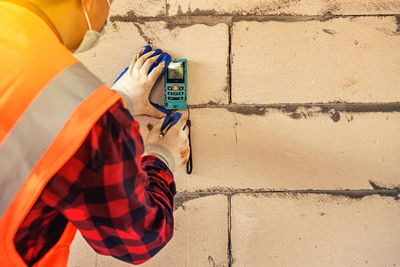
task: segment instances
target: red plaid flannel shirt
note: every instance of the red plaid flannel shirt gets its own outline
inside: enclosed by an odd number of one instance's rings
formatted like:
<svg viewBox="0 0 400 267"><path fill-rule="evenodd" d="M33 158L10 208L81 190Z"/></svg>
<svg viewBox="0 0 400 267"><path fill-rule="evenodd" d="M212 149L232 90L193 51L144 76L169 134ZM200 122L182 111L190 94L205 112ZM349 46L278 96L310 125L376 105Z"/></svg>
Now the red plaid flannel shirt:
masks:
<svg viewBox="0 0 400 267"><path fill-rule="evenodd" d="M163 162L154 156L141 156L143 152L143 143L139 130L139 125L123 107L121 103L117 103L103 115L93 128L83 144L72 158L49 182L34 206L20 227L15 237L15 244L18 252L30 267L47 252L57 241L61 235L68 221L72 222L76 226L93 249L98 253L104 255L110 255L125 262L137 264L145 262L163 248L173 235L173 201L176 191L172 173Z"/></svg>

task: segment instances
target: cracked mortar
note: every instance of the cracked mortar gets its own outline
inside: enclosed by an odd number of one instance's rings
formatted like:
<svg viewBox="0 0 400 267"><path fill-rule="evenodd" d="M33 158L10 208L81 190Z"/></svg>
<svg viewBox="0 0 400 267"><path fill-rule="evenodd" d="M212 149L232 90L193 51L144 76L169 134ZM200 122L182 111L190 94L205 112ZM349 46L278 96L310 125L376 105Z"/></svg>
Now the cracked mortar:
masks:
<svg viewBox="0 0 400 267"><path fill-rule="evenodd" d="M142 23L154 21L159 21L166 22L166 28L170 30L178 27L181 28L189 27L195 25L200 24L208 26L214 26L221 23L232 25L233 22L240 22L245 21L249 22L253 21L260 22L292 22L315 21L327 21L335 18L348 17L356 17L354 16L335 16L330 14L324 15L307 16L295 15L263 15L259 16L249 15L244 16L240 15L226 14L216 14L212 11L199 11L201 10L188 14L182 14L171 16L167 16L161 15L153 17L139 17L133 11L129 11L124 15L113 15L111 18L111 22L131 22Z"/></svg>
<svg viewBox="0 0 400 267"><path fill-rule="evenodd" d="M147 44L152 45L153 43L153 39L147 36L143 30L138 23L133 23L133 24L137 29L140 35L145 41Z"/></svg>
<svg viewBox="0 0 400 267"><path fill-rule="evenodd" d="M280 1L264 1L258 4L253 3L252 8L248 8L245 10L234 6L228 5L223 8L226 11L218 11L213 8L206 8L202 9L196 8L193 12L190 4L187 5L187 11L183 12L182 4L177 6L176 15L181 16L199 16L204 15L223 16L227 15L236 16L260 16L267 15L272 13L276 16L289 15L293 15L294 11L290 11L292 6L298 5L299 0L282 0ZM339 4L335 3L330 3L328 0L327 6L323 9L324 15L330 15L340 13L340 8ZM169 14L171 9L171 5L167 4L167 13ZM302 14L302 10L295 13L298 14Z"/></svg>
<svg viewBox="0 0 400 267"><path fill-rule="evenodd" d="M191 108L224 108L231 112L248 116L254 115L259 116L264 116L273 110L278 110L283 113L286 114L293 119L306 119L319 114L328 114L334 122L340 121L342 117L340 113L361 113L378 112L387 113L400 112L400 102L384 103L349 103L337 102L322 104L314 103L316 104L281 104L259 105L232 104L228 105L218 104L210 101L208 104L194 105L188 106Z"/></svg>
<svg viewBox="0 0 400 267"><path fill-rule="evenodd" d="M261 189L234 189L226 187L215 187L205 190L198 190L190 193L184 192L178 193L175 198L174 210L181 208L185 211L185 203L191 200L216 195L224 195L228 197L238 194L250 194L255 196L260 195L267 196L273 194L279 194L283 197L294 197L298 198L300 196L310 194L325 195L329 195L333 197L339 197L359 200L367 196L378 195L382 197L390 197L396 200L400 200L399 193L400 195L400 187L388 188L379 186L372 181L368 181L373 189L371 190L366 189L354 190L298 190L276 191Z"/></svg>

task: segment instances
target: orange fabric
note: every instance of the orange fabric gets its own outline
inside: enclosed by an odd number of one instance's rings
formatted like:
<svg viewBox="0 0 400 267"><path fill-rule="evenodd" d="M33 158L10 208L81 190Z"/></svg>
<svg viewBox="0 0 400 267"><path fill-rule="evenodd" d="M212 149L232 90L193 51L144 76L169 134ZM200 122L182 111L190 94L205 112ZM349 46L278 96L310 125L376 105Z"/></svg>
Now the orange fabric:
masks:
<svg viewBox="0 0 400 267"><path fill-rule="evenodd" d="M59 73L67 67L77 62L70 52L61 44L56 36L42 19L27 9L5 2L0 2L0 16L2 20L0 27L0 54L5 56L0 62L0 74L5 74L0 81L0 114L7 114L0 120L0 146L9 133L41 90ZM114 104L122 98L104 85L99 88L83 102L77 108L44 154L22 186L0 221L0 255L1 265L7 267L26 266L16 250L14 244L14 237L20 225L35 203L47 183L78 149L97 120ZM40 261L35 264L36 267L59 266L67 266L69 248L77 229L69 223L59 241ZM29 33L25 35L12 35L16 32Z"/></svg>
<svg viewBox="0 0 400 267"><path fill-rule="evenodd" d="M76 228L70 223L68 223L61 238L53 248L53 249L46 254L40 261L32 267L64 267L67 265L70 247L73 240L76 232Z"/></svg>
<svg viewBox="0 0 400 267"><path fill-rule="evenodd" d="M37 94L55 75L68 66L79 61L70 54L65 52L66 48L61 44L58 38L51 30L47 23L37 15L27 9L8 2L0 2L0 52L1 56L0 65L0 72L2 76L0 80L0 114L7 114L6 116L2 116L0 128L0 146L9 131L10 131ZM20 101L13 101L18 98ZM51 54L52 56L42 56Z"/></svg>

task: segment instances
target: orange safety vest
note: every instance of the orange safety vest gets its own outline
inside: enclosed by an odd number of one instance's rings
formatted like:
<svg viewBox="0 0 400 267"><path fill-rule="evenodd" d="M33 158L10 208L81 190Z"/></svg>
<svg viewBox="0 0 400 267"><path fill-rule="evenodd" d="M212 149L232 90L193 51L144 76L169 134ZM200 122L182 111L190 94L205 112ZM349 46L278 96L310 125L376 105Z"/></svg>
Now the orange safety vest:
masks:
<svg viewBox="0 0 400 267"><path fill-rule="evenodd" d="M122 98L110 89L85 68L59 40L57 31L45 17L32 7L18 5L15 1L0 0L0 7L0 265L5 267L26 266L16 249L14 243L15 234L37 200L48 182L67 162L79 148L98 119L114 104ZM62 236L52 249L33 266L50 266L54 267L67 265L70 245L77 229L69 222Z"/></svg>

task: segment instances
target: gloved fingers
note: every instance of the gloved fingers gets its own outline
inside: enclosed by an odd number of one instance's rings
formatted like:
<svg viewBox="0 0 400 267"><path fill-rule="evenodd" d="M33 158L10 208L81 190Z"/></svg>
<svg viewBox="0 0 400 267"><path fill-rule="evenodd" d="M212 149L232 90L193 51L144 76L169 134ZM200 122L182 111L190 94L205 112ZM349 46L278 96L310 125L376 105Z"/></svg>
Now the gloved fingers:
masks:
<svg viewBox="0 0 400 267"><path fill-rule="evenodd" d="M150 50L151 52L151 46L148 45L140 49L139 53L134 56L132 60L128 69L128 74L131 74L134 66L136 65L137 61L139 58L143 53L145 54L149 52ZM116 82L118 79L115 81Z"/></svg>
<svg viewBox="0 0 400 267"><path fill-rule="evenodd" d="M157 57L155 56L152 57L146 60L146 62L145 62L140 70L140 71L145 73L146 74L147 74L151 66L157 61Z"/></svg>
<svg viewBox="0 0 400 267"><path fill-rule="evenodd" d="M165 119L165 117L164 117L162 118L161 118L153 128L151 131L154 132L152 131L160 132L161 130L162 125Z"/></svg>
<svg viewBox="0 0 400 267"><path fill-rule="evenodd" d="M185 137L184 146L189 146L189 140L190 139L186 138Z"/></svg>
<svg viewBox="0 0 400 267"><path fill-rule="evenodd" d="M133 68L134 68L136 64L140 54L136 54L131 62L131 63L129 67L128 74L132 74Z"/></svg>
<svg viewBox="0 0 400 267"><path fill-rule="evenodd" d="M180 151L181 161L182 159L181 164L182 165L184 165L189 159L190 154L190 150L189 146L185 146L185 148L181 149Z"/></svg>
<svg viewBox="0 0 400 267"><path fill-rule="evenodd" d="M145 47L144 47L142 48L141 48L138 54L140 57L142 55L145 50Z"/></svg>
<svg viewBox="0 0 400 267"><path fill-rule="evenodd" d="M148 73L149 75L151 71L156 67L157 67L162 60L164 56L164 54L161 49L156 49L158 50L154 50L158 53L155 55L158 55L157 59L151 66L148 71Z"/></svg>
<svg viewBox="0 0 400 267"><path fill-rule="evenodd" d="M151 57L161 55L162 54L162 50L161 49L158 49L154 50L151 56Z"/></svg>
<svg viewBox="0 0 400 267"><path fill-rule="evenodd" d="M165 66L165 62L161 62L158 66L151 71L148 77L149 82L153 83L154 84L157 80L159 76L162 72Z"/></svg>
<svg viewBox="0 0 400 267"><path fill-rule="evenodd" d="M187 119L182 116L179 120L173 127L175 129L181 132L185 132L185 134L187 130L187 126L185 129Z"/></svg>
<svg viewBox="0 0 400 267"><path fill-rule="evenodd" d="M189 129L190 128L186 127L185 128L186 124L183 129L182 128L181 134L186 137L188 137L189 133Z"/></svg>
<svg viewBox="0 0 400 267"><path fill-rule="evenodd" d="M161 62L165 54L165 52L164 54L160 48L160 50L161 52L158 57L157 62L156 60L157 65Z"/></svg>
<svg viewBox="0 0 400 267"><path fill-rule="evenodd" d="M148 57L149 59L153 57L154 56L160 55L162 52L162 50L158 49L157 49L151 54L149 54L148 48L149 47L150 50L152 48L150 46L146 46L147 47L142 48L139 53L135 55L130 65L129 69L129 73L132 74L133 69L135 66L139 58L144 55L148 55L150 57ZM157 63L158 59L157 60L156 58L155 63ZM146 61L147 63L147 60Z"/></svg>
<svg viewBox="0 0 400 267"><path fill-rule="evenodd" d="M144 46L140 51L139 54L140 56L145 54L151 51L152 51L152 47L149 45Z"/></svg>
<svg viewBox="0 0 400 267"><path fill-rule="evenodd" d="M145 62L148 58L152 56L153 53L147 53L145 54L141 56L140 56L135 65L135 68L139 70L142 68Z"/></svg>
<svg viewBox="0 0 400 267"><path fill-rule="evenodd" d="M150 67L149 71L150 75L149 76L149 80L154 83L156 83L161 76L169 65L171 61L172 60L170 55L167 53L161 53L156 62ZM161 68L162 69L157 69L156 66ZM162 68L159 66L163 66ZM155 71L154 73L152 72ZM151 74L151 78L150 76Z"/></svg>
<svg viewBox="0 0 400 267"><path fill-rule="evenodd" d="M159 59L160 55L161 57L162 51L161 49L157 49L153 51L149 51L152 52L148 59L152 58L156 56L158 56Z"/></svg>

